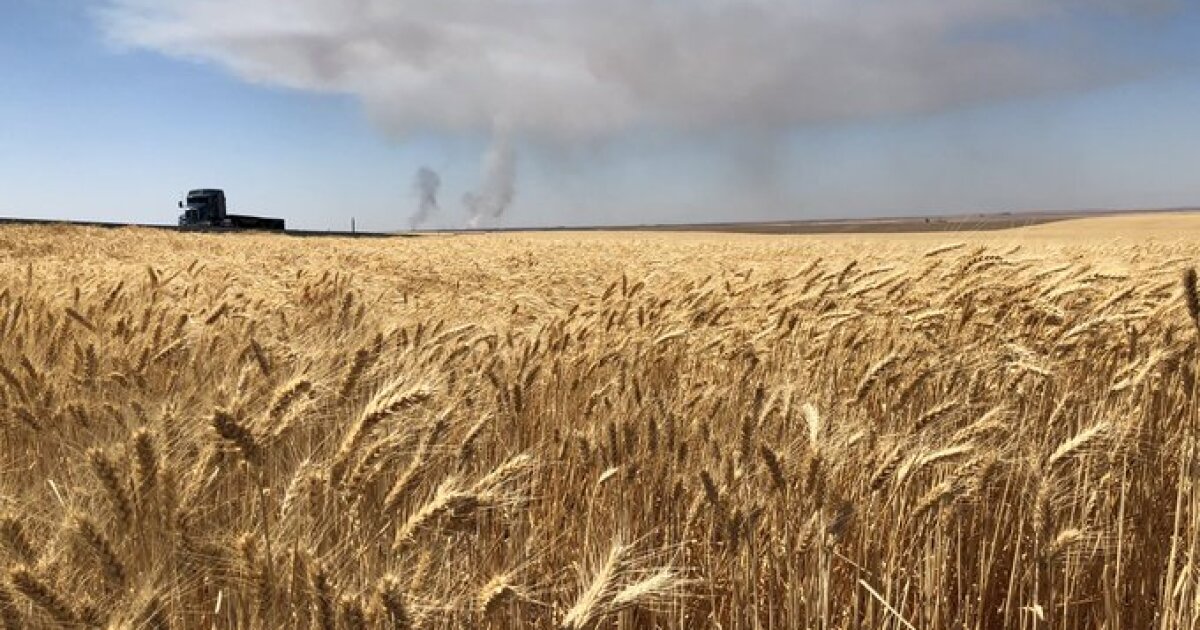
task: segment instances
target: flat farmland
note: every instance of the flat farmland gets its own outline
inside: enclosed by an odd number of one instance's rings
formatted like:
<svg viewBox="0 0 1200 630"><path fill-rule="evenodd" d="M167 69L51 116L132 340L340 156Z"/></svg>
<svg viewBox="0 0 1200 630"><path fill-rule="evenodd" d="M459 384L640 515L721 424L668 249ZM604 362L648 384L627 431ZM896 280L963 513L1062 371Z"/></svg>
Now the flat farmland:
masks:
<svg viewBox="0 0 1200 630"><path fill-rule="evenodd" d="M1200 218L1182 213L1078 220L990 232L794 235L634 232L497 233L364 240L53 226L0 226L0 619L8 628L757 628L1185 628L1200 618L1200 490L1196 370L1200 311L1194 277Z"/></svg>

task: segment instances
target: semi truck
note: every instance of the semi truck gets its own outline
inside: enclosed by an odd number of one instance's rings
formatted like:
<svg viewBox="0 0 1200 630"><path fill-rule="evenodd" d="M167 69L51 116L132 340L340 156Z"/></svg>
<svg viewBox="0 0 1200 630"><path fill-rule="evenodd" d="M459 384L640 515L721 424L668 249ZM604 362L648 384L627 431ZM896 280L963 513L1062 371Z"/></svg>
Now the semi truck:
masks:
<svg viewBox="0 0 1200 630"><path fill-rule="evenodd" d="M186 202L180 201L177 206L185 211L179 217L179 226L184 227L219 227L241 229L282 231L286 228L284 219L232 214L227 214L226 199L223 189L196 189L188 192Z"/></svg>

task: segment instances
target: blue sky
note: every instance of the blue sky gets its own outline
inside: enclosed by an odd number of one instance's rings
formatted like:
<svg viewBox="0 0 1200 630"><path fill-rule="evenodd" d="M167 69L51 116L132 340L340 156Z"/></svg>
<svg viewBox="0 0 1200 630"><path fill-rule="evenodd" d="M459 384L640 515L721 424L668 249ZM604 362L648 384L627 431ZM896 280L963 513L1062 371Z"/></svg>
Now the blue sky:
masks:
<svg viewBox="0 0 1200 630"><path fill-rule="evenodd" d="M460 227L468 218L460 198L486 181L484 154L498 132L491 112L504 119L517 157L516 200L496 224L555 225L921 214L1060 208L1126 208L1200 205L1200 11L1181 2L1150 15L1065 8L1058 15L998 16L980 0L975 15L947 17L932 0L905 0L913 11L927 10L919 22L880 11L870 30L832 8L816 17L896 53L910 65L859 59L856 52L813 46L763 63L765 80L738 88L737 76L754 72L764 53L744 44L764 37L755 19L717 21L718 33L744 28L705 67L604 57L594 50L596 17L584 6L559 16L554 36L520 31L503 22L493 27L508 48L477 51L483 57L533 49L515 76L488 67L412 77L408 57L347 57L321 73L279 52L280 46L245 46L246 37L277 37L244 29L228 37L239 16L215 22L188 0L165 0L166 14L142 15L136 1L2 0L0 18L0 215L161 223L175 221L175 201L190 187L223 187L234 210L286 217L292 227L345 228L353 215L361 229L403 229L416 207L413 174L425 164L442 174L441 206L428 227ZM954 43L927 50L896 46L954 19L940 34L969 39L979 65L951 63ZM578 87L571 67L541 69L538 53L567 59L578 49L601 79ZM707 54L668 26L653 35L674 37L684 63ZM638 22L693 20L702 32L708 12L633 17ZM333 32L306 30L307 37L348 38L362 30L351 25ZM729 58L747 62L732 75L706 70ZM463 13L421 16L430 23L481 18ZM840 78L855 72L870 77L867 88ZM728 91L692 89L704 80ZM1030 76L1036 68L1054 66L1063 71ZM277 3L261 3L265 24ZM1011 73L976 79L1000 67ZM763 98L741 98L762 86Z"/></svg>
<svg viewBox="0 0 1200 630"><path fill-rule="evenodd" d="M4 82L0 99L0 184L6 192L0 202L0 216L170 223L178 212L174 204L188 188L225 187L236 209L288 217L294 225L321 229L348 226L349 217L359 213L363 227L388 228L390 218L411 206L411 174L421 160L452 163L459 142L394 141L374 131L351 98L247 85L211 67L169 59L152 53L116 50L105 42L83 5L53 0L7 0L0 12L0 74ZM472 151L460 159L475 159Z"/></svg>

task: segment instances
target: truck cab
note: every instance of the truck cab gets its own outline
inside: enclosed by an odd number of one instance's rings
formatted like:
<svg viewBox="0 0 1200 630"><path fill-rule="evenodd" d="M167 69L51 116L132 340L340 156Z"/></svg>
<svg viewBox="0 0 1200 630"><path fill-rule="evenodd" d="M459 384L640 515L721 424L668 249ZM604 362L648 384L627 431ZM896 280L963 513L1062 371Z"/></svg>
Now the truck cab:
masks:
<svg viewBox="0 0 1200 630"><path fill-rule="evenodd" d="M226 204L224 191L215 189L200 189L189 191L185 203L181 201L179 206L185 210L179 217L179 226L220 226L225 223L226 215Z"/></svg>

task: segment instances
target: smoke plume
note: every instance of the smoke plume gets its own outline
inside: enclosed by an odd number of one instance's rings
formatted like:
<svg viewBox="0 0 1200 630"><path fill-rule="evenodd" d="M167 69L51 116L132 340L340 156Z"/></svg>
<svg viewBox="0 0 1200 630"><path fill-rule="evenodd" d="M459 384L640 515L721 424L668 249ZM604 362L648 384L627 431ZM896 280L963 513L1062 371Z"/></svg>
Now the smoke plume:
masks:
<svg viewBox="0 0 1200 630"><path fill-rule="evenodd" d="M482 179L478 189L463 196L463 202L469 214L468 225L472 227L478 227L486 220L496 220L501 217L514 200L516 192L516 155L507 132L499 131L494 134L492 143L484 157Z"/></svg>
<svg viewBox="0 0 1200 630"><path fill-rule="evenodd" d="M252 82L356 96L379 126L400 134L415 130L487 133L498 116L509 122L514 136L537 141L573 142L653 129L709 132L753 125L769 130L874 117L939 111L968 105L1096 86L1136 76L1137 40L1113 40L1099 25L1108 17L1133 18L1163 11L1183 0L677 0L662 2L641 0L100 0L105 31L116 42L186 59L212 62ZM1064 37L1044 37L1058 28Z"/></svg>
<svg viewBox="0 0 1200 630"><path fill-rule="evenodd" d="M1146 47L1162 23L1197 12L1183 0L90 0L97 5L100 24L111 43L218 67L248 82L353 97L377 127L398 139L420 134L493 138L477 188L463 199L473 225L501 218L514 200L516 175L513 143L530 148L530 159L602 145L661 138L680 147L698 139L731 174L730 197L755 205L792 206L777 151L752 150L749 162L712 138L782 138L799 129L821 131L849 123L930 115L983 105L1090 90L1146 77L1180 63L1167 48ZM431 206L413 216L415 224L426 219ZM497 120L504 121L505 133L494 132Z"/></svg>
<svg viewBox="0 0 1200 630"><path fill-rule="evenodd" d="M410 228L415 229L424 224L438 208L437 196L441 183L441 179L437 172L426 166L422 166L417 172L414 181L414 188L418 197L418 207L416 211L410 218Z"/></svg>

